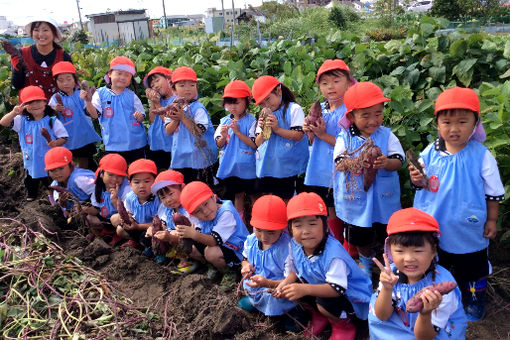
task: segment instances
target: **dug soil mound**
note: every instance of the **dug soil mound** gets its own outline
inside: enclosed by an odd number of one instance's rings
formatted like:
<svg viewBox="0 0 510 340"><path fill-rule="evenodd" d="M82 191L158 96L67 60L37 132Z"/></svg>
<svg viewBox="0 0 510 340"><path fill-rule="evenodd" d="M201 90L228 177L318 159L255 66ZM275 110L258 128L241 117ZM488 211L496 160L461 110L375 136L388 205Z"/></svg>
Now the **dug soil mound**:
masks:
<svg viewBox="0 0 510 340"><path fill-rule="evenodd" d="M42 231L63 248L66 253L77 257L87 266L96 271L133 302L136 307L144 309L152 326L150 333L140 334L139 338L202 339L303 339L302 333L284 333L274 321L259 314L250 314L243 311L235 305L241 294L235 288L226 292L222 290L219 284L208 279L203 270L196 273L183 276L172 274L170 267L158 265L139 251L129 248L123 250L119 247L111 247L99 238L89 242L84 236L84 231L77 225L67 223L58 208L50 205L47 198L47 192L42 193L35 202L25 203L25 191L23 185L23 167L20 153L11 152L5 146L0 153L0 217L19 221L33 229ZM479 323L469 325L467 339L506 339L510 333L510 304L510 283L509 253L507 249L500 245L494 250L498 255L499 260L490 281L488 310L486 319ZM322 333L320 339L328 339L329 331ZM357 339L369 339L366 332Z"/></svg>

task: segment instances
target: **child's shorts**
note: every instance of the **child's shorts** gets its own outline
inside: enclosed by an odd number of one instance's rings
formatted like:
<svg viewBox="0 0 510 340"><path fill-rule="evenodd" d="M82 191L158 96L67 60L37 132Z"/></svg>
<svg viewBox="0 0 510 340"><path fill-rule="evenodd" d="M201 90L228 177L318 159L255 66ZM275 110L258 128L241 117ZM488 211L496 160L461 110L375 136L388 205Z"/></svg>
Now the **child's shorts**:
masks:
<svg viewBox="0 0 510 340"><path fill-rule="evenodd" d="M242 179L238 177L232 176L221 180L221 182L225 187L225 196L224 198L232 200L235 194L244 192L245 194L250 195L254 193L256 179Z"/></svg>
<svg viewBox="0 0 510 340"><path fill-rule="evenodd" d="M489 275L489 269L488 250L487 248L480 251L471 253L461 254L455 254L447 252L441 249L438 250L439 264L449 270L458 282L459 284L479 280Z"/></svg>
<svg viewBox="0 0 510 340"><path fill-rule="evenodd" d="M305 185L303 189L307 192L313 192L319 195L324 201L327 207L335 207L334 203L333 190L334 189L320 186L309 186Z"/></svg>
<svg viewBox="0 0 510 340"><path fill-rule="evenodd" d="M284 178L266 177L258 178L255 185L255 192L258 194L272 194L280 197L283 199L289 199L293 197L295 192L296 186L296 182L297 176L290 177Z"/></svg>
<svg viewBox="0 0 510 340"><path fill-rule="evenodd" d="M342 294L337 297L331 298L325 298L309 296L306 296L301 299L302 302L308 304L316 310L317 310L317 305L319 305L325 309L328 312L337 317L346 318L342 315L344 311L348 316L354 314L353 306L346 296Z"/></svg>
<svg viewBox="0 0 510 340"><path fill-rule="evenodd" d="M146 152L147 158L155 162L156 165L158 169L164 169L166 170L170 168L171 158L171 152L167 152L162 150L153 150L147 149Z"/></svg>
<svg viewBox="0 0 510 340"><path fill-rule="evenodd" d="M343 224L346 228L346 237L348 242L352 245L362 247L372 245L376 241L384 244L385 240L387 236L386 229L387 224L375 223L370 227L360 227L347 223Z"/></svg>
<svg viewBox="0 0 510 340"><path fill-rule="evenodd" d="M240 265L241 261L237 256L233 250L222 245L219 245L220 248L223 254L224 259L227 265L231 267L235 265ZM193 241L193 244L200 254L204 255L204 250L205 252L206 245L203 244L195 241Z"/></svg>
<svg viewBox="0 0 510 340"><path fill-rule="evenodd" d="M95 155L97 151L96 145L95 143L91 143L77 149L69 150L73 153L73 157L82 158L90 158Z"/></svg>

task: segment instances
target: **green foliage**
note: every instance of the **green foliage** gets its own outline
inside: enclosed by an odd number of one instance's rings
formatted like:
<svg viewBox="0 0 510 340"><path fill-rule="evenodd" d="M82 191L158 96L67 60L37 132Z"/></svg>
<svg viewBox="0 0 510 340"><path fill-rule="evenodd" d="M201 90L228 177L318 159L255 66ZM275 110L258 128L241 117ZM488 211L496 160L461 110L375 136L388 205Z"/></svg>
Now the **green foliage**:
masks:
<svg viewBox="0 0 510 340"><path fill-rule="evenodd" d="M264 13L269 20L282 20L294 18L299 16L299 12L298 8L294 5L285 3L281 4L276 1L266 1L257 9Z"/></svg>
<svg viewBox="0 0 510 340"><path fill-rule="evenodd" d="M435 16L441 16L451 20L467 17L490 17L503 16L508 14L508 9L501 6L501 0L435 0L430 13Z"/></svg>
<svg viewBox="0 0 510 340"><path fill-rule="evenodd" d="M87 44L89 41L89 36L88 36L86 31L84 30L77 30L79 31L74 31L70 38L71 42L78 43Z"/></svg>
<svg viewBox="0 0 510 340"><path fill-rule="evenodd" d="M382 26L385 27L393 25L396 17L404 13L403 7L398 4L398 1L392 0L377 0L375 3L375 12L379 17L382 23Z"/></svg>
<svg viewBox="0 0 510 340"><path fill-rule="evenodd" d="M348 29L349 25L360 21L360 17L357 12L355 12L353 8L349 6L339 6L335 5L330 11L328 18L334 25L340 29Z"/></svg>

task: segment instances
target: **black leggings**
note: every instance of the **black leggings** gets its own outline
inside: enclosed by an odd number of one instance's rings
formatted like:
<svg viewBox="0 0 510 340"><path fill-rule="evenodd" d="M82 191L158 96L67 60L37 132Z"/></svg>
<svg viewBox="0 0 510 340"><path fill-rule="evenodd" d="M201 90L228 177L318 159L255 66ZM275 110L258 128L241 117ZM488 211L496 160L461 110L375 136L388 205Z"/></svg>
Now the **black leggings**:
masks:
<svg viewBox="0 0 510 340"><path fill-rule="evenodd" d="M39 184L41 183L46 187L50 185L51 181L49 177L36 178L36 179L32 178L28 173L29 172L25 170L25 174L24 183L25 187L27 190L27 199L33 199L37 198L39 190Z"/></svg>

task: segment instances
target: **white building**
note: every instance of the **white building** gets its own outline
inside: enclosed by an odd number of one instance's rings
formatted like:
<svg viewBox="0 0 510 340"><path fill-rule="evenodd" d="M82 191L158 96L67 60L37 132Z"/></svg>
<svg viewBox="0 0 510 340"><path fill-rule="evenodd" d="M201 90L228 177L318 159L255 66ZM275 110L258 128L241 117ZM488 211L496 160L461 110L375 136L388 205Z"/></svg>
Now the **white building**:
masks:
<svg viewBox="0 0 510 340"><path fill-rule="evenodd" d="M229 8L225 8L225 23L232 23L235 18L241 14L242 9L240 8L233 8L235 9ZM214 8L208 8L206 17L210 18L213 17L223 17L223 12L221 9L217 9L213 7Z"/></svg>
<svg viewBox="0 0 510 340"><path fill-rule="evenodd" d="M89 26L89 32L92 33L94 41L100 43L105 42L110 43L116 41L122 44L128 43L134 40L142 40L150 38L149 23L149 19L146 15L145 9L135 10L131 9L129 10L103 13L87 15L85 16L90 19Z"/></svg>

